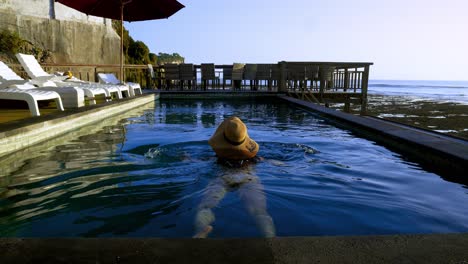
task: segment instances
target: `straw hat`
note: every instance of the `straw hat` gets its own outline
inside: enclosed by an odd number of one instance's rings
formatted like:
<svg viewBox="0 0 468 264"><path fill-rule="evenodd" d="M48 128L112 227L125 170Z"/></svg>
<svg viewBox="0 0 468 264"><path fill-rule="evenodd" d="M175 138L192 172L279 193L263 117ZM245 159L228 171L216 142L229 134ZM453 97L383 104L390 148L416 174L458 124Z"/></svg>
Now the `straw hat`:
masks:
<svg viewBox="0 0 468 264"><path fill-rule="evenodd" d="M259 149L258 144L248 136L246 125L237 117L230 117L222 122L208 142L216 153L218 157L231 160L242 160L255 157Z"/></svg>

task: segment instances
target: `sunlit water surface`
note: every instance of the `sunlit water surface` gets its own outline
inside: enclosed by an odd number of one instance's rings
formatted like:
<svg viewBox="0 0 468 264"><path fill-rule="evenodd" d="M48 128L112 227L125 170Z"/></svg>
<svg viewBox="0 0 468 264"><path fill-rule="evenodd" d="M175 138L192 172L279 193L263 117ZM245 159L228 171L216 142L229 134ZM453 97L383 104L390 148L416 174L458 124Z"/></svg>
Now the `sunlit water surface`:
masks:
<svg viewBox="0 0 468 264"><path fill-rule="evenodd" d="M67 140L48 147L39 148L14 162L2 163L0 182L0 236L34 237L191 237L194 233L194 221L198 205L205 195L207 186L227 170L216 159L207 141L224 117L237 115L247 123L250 136L260 144L259 154L264 160L249 167L250 171L260 179L266 200L267 211L272 217L278 236L345 235L468 232L468 191L466 186L447 181L435 174L422 170L418 164L409 162L403 157L371 141L357 137L348 131L336 128L320 117L283 102L251 101L161 101L156 106L139 112L138 116L83 129L87 134L71 134ZM213 210L216 217L210 237L257 237L261 234L239 194L239 187L233 186Z"/></svg>

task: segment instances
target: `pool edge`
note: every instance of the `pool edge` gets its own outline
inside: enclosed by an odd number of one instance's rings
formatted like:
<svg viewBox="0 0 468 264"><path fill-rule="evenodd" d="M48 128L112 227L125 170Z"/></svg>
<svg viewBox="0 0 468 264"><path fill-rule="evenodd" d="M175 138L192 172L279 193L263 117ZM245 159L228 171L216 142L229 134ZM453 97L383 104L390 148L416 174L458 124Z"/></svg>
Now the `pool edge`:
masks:
<svg viewBox="0 0 468 264"><path fill-rule="evenodd" d="M468 263L468 252L465 247L468 243L468 233L456 234L387 235L373 236L280 237L268 239L260 238L195 239L183 238L32 238L0 238L0 260L4 263L205 263L362 263Z"/></svg>

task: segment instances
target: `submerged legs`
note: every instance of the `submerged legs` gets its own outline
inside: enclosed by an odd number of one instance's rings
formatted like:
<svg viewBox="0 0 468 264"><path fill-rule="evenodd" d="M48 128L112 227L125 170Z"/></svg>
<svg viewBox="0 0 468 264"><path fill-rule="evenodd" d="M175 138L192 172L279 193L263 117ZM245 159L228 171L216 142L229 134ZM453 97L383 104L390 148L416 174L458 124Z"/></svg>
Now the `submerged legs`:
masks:
<svg viewBox="0 0 468 264"><path fill-rule="evenodd" d="M239 194L244 203L246 208L249 213L254 219L258 228L259 228L261 232L264 237L274 237L276 234L275 227L273 221L271 217L268 213L266 209L266 200L265 195L263 191L263 186L257 181L251 181L253 182L246 183L239 187Z"/></svg>
<svg viewBox="0 0 468 264"><path fill-rule="evenodd" d="M211 224L215 221L215 217L212 208L216 207L224 197L228 189L237 189L239 193L239 197L243 202L248 212L254 219L257 226L264 237L274 237L276 234L274 223L266 208L266 198L264 193L263 186L260 182L259 178L249 170L240 171L236 170L223 175L210 182L204 193L202 200L199 204L195 219L195 233L194 238L206 238L213 228Z"/></svg>
<svg viewBox="0 0 468 264"><path fill-rule="evenodd" d="M211 208L215 208L224 197L226 193L226 189L221 179L217 178L209 184L205 191L204 196L200 204L199 204L195 220L195 233L194 238L206 238L208 234L212 231L213 227L210 225L214 222L215 218Z"/></svg>

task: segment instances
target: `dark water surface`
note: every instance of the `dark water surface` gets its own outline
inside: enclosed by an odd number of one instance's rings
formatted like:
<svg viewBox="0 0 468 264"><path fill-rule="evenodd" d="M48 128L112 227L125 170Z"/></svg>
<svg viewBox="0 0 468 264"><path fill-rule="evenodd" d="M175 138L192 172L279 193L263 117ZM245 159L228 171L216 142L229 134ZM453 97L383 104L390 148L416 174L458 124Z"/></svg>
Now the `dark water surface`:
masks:
<svg viewBox="0 0 468 264"><path fill-rule="evenodd" d="M268 212L272 217L278 236L347 235L468 232L468 190L465 186L445 180L379 145L332 126L320 117L282 102L254 101L162 101L155 107L139 111L136 117L109 121L72 133L66 138L35 148L29 153L0 162L0 236L20 237L191 237L194 233L194 221L198 206L210 186L227 169L216 162L216 157L206 142L217 126L226 116L237 115L247 124L250 136L260 144L259 154L266 160L250 166L249 172L257 177L262 186ZM215 219L210 237L257 237L261 235L239 192L240 186L232 186L213 210Z"/></svg>

